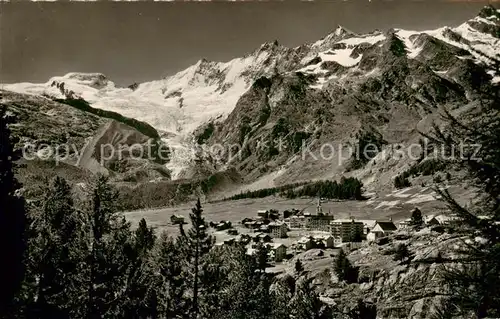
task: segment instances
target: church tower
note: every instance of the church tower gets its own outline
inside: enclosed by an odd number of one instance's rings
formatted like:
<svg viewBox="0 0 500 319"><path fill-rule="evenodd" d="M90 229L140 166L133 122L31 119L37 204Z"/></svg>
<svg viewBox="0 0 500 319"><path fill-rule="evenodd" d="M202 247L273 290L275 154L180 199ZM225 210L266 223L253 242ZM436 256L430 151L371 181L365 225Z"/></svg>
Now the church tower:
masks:
<svg viewBox="0 0 500 319"><path fill-rule="evenodd" d="M316 211L316 215L323 215L323 212L321 204L321 199L322 198L318 197L318 201Z"/></svg>

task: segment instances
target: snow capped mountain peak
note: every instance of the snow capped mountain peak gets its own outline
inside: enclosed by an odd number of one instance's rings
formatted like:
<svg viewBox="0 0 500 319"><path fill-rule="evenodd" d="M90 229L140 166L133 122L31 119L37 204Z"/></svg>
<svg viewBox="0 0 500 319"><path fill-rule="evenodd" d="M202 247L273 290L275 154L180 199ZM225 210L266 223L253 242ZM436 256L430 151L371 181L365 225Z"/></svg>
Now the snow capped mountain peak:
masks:
<svg viewBox="0 0 500 319"><path fill-rule="evenodd" d="M277 40L273 40L275 41L266 42L260 46L260 51L264 51L273 50L280 46L280 45Z"/></svg>
<svg viewBox="0 0 500 319"><path fill-rule="evenodd" d="M72 72L65 75L53 77L48 82L52 84L54 82L64 82L68 81L73 82L76 84L87 86L94 88L99 89L106 87L110 82L104 74L100 73L88 73L76 72Z"/></svg>
<svg viewBox="0 0 500 319"><path fill-rule="evenodd" d="M327 34L326 36L312 44L312 47L315 47L323 49L331 45L340 40L348 37L357 36L357 34L353 32L348 30L339 24L336 29L333 31Z"/></svg>
<svg viewBox="0 0 500 319"><path fill-rule="evenodd" d="M333 33L337 36L340 36L346 34L354 34L354 33L344 28L344 27L340 25L339 24Z"/></svg>
<svg viewBox="0 0 500 319"><path fill-rule="evenodd" d="M483 7L480 12L479 11L478 17L484 18L488 20L499 20L500 18L500 9L497 9L490 5L486 5L488 6Z"/></svg>
<svg viewBox="0 0 500 319"><path fill-rule="evenodd" d="M376 31L364 34L357 34L340 26L320 40L293 48L282 46L277 41L267 42L245 56L225 62L215 62L202 58L195 64L177 73L159 80L142 83L132 88L119 88L102 73L71 73L51 78L48 82L39 84L21 83L5 85L4 89L24 93L64 98L66 91L85 99L94 107L113 111L151 124L167 139L167 143L179 149L171 165L181 167L189 156L190 144L193 140L193 133L200 126L209 122L224 120L234 109L241 96L251 87L255 80L263 76L269 77L275 74L293 74L298 71L308 75L315 81L309 88L322 90L327 84L353 77L365 76L385 63L384 56L393 50L397 50L400 57L425 61L437 55L448 56L449 60L458 57L488 64L490 58L500 54L500 12L486 6L478 16L455 28L446 27L427 31L415 31L392 29L386 32ZM446 71L440 66L439 72Z"/></svg>

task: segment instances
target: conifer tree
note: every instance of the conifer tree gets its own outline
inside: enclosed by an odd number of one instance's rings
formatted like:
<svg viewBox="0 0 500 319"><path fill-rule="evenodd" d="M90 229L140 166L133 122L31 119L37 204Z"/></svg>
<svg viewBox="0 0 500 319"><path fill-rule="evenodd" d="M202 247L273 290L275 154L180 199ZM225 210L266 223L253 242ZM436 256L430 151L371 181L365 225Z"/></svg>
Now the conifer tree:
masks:
<svg viewBox="0 0 500 319"><path fill-rule="evenodd" d="M416 208L412 211L411 220L411 224L412 226L421 227L424 223L423 217L421 212L420 209Z"/></svg>
<svg viewBox="0 0 500 319"><path fill-rule="evenodd" d="M334 270L338 277L339 281L345 281L348 283L352 283L357 281L357 269L351 265L351 264L344 251L341 249L335 261Z"/></svg>
<svg viewBox="0 0 500 319"><path fill-rule="evenodd" d="M366 302L362 299L358 299L357 306L350 310L349 314L349 318L354 319L376 319L377 317L377 312L376 305L372 303Z"/></svg>
<svg viewBox="0 0 500 319"><path fill-rule="evenodd" d="M174 240L164 232L161 235L155 246L154 251L153 268L156 270L151 288L147 293L146 298L152 310L151 318L186 318L187 309L185 297L186 289L186 281L184 276L183 268L184 264L182 259L183 255L179 243Z"/></svg>
<svg viewBox="0 0 500 319"><path fill-rule="evenodd" d="M90 250L87 258L88 272L86 296L87 300L86 317L97 317L118 316L122 310L121 306L124 301L123 288L126 284L126 275L130 262L128 255L132 245L129 241L131 237L130 226L125 220L125 218L117 213L117 193L108 182L108 178L102 175L97 178L92 190L89 215L90 233Z"/></svg>
<svg viewBox="0 0 500 319"><path fill-rule="evenodd" d="M155 243L155 237L153 229L147 226L146 220L142 218L135 232L134 241L128 252L128 257L130 263L127 276L126 288L126 303L123 307L127 317L150 317L155 311L146 298L150 287L153 281L154 269L148 263L152 249Z"/></svg>
<svg viewBox="0 0 500 319"><path fill-rule="evenodd" d="M86 247L83 229L83 216L74 206L71 188L63 178L55 177L45 197L41 213L34 221L33 240L30 241L29 258L29 267L30 279L34 282L36 301L30 308L30 313L40 317L68 317L76 314L81 304L83 282L80 271L85 268L84 261Z"/></svg>
<svg viewBox="0 0 500 319"><path fill-rule="evenodd" d="M273 303L270 317L274 319L290 319L290 314L289 303L293 296L293 291L282 281L277 281L271 289L271 294ZM294 281L292 277L287 277L289 278ZM295 285L295 282L292 283Z"/></svg>
<svg viewBox="0 0 500 319"><path fill-rule="evenodd" d="M15 310L15 305L14 300L20 289L23 278L25 269L23 259L26 248L26 244L25 231L27 223L27 219L24 199L16 193L22 187L14 176L15 166L14 161L19 160L19 152L14 150L13 144L16 142L11 136L4 106L0 104L0 243L3 265L3 269L0 275L0 313L10 313Z"/></svg>
<svg viewBox="0 0 500 319"><path fill-rule="evenodd" d="M207 232L208 227L202 215L203 210L201 206L200 199L198 198L197 203L190 214L191 228L186 232L184 231L182 223L180 226L181 240L187 260L187 264L186 267L190 273L189 272L192 292L191 307L191 318L197 318L199 313L199 300L200 289L200 271L202 266L203 258L210 250L214 244L214 240Z"/></svg>
<svg viewBox="0 0 500 319"><path fill-rule="evenodd" d="M255 256L257 264L257 269L261 271L262 272L264 272L266 267L267 267L269 255L269 251L270 251L269 247L261 242L259 242L255 250Z"/></svg>
<svg viewBox="0 0 500 319"><path fill-rule="evenodd" d="M444 286L446 292L441 312L449 316L462 317L500 317L500 138L500 85L491 82L492 76L486 73L475 76L471 85L475 92L473 97L480 102L473 110L458 117L447 111L442 115L447 127L435 126L432 134L423 134L435 144L441 147L447 155L461 153L457 156L449 157L448 166L457 168L467 173L464 182L478 189L478 196L472 206L462 206L448 190L437 187L436 190L448 207L449 212L455 214L462 219L463 235L470 236L470 242L457 252L462 256L452 265L444 265L441 272ZM500 55L489 59L494 63L496 72L490 73L494 76L500 76ZM495 9L491 7L491 12L497 14ZM489 216L482 219L478 216Z"/></svg>
<svg viewBox="0 0 500 319"><path fill-rule="evenodd" d="M304 268L301 261L299 260L301 259L297 259L296 263L295 264L295 270L297 274L303 273L301 272L305 269Z"/></svg>
<svg viewBox="0 0 500 319"><path fill-rule="evenodd" d="M304 279L299 283L296 291L294 296L291 301L290 310L293 318L316 319L323 319L332 318L332 309L323 303L319 298L318 294L316 293L311 285L311 279Z"/></svg>

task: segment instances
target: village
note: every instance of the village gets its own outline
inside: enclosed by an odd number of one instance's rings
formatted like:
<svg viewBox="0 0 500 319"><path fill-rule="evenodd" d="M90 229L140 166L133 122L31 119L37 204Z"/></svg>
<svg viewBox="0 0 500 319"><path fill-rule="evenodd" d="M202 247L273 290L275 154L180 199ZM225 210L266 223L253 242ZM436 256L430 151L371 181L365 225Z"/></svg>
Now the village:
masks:
<svg viewBox="0 0 500 319"><path fill-rule="evenodd" d="M249 255L254 254L260 244L268 248L268 261L270 265L277 265L291 259L296 255L312 249L328 250L333 254L342 250L349 251L391 235L397 231L406 229L410 226L411 218L396 222L391 218L383 220L347 218L336 219L332 211L324 212L321 204L322 200L318 198L314 213L309 212L305 209L301 210L293 209L280 212L274 209L264 210L258 210L253 218L244 218L237 223L232 223L226 220L209 222L211 233L216 239L216 246L240 244L245 246ZM453 216L445 215L428 215L422 217L427 226L449 225L455 222ZM179 215L171 215L172 224L186 223L184 217ZM419 209L415 208L411 213Z"/></svg>

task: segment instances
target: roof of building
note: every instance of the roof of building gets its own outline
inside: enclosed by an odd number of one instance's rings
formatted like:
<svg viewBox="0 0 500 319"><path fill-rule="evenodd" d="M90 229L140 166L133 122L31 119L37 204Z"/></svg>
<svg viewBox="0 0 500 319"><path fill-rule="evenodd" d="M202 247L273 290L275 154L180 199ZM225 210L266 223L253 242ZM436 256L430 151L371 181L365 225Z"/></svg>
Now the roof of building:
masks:
<svg viewBox="0 0 500 319"><path fill-rule="evenodd" d="M285 225L283 222L272 222L267 225L270 227L279 227Z"/></svg>
<svg viewBox="0 0 500 319"><path fill-rule="evenodd" d="M253 238L256 237L260 236L260 235L264 233L258 232L254 233L249 234L249 236Z"/></svg>
<svg viewBox="0 0 500 319"><path fill-rule="evenodd" d="M282 246L286 248L286 247L287 246L282 243L267 243L266 246L270 247L272 249L276 249Z"/></svg>
<svg viewBox="0 0 500 319"><path fill-rule="evenodd" d="M328 220L328 219L333 220L334 218L334 216L332 215L310 215L311 219L314 219L321 220L319 219Z"/></svg>
<svg viewBox="0 0 500 319"><path fill-rule="evenodd" d="M388 231L393 231L397 230L397 228L395 224L391 221L377 221L376 225L378 225L383 229L381 230Z"/></svg>
<svg viewBox="0 0 500 319"><path fill-rule="evenodd" d="M304 243L308 242L312 240L310 237L303 237L301 238L296 242L300 243Z"/></svg>
<svg viewBox="0 0 500 319"><path fill-rule="evenodd" d="M442 214L438 214L440 215L427 215L424 219L425 222L428 222L432 220L432 219L436 219L439 223L441 223L458 220L460 219L458 216L454 215Z"/></svg>
<svg viewBox="0 0 500 319"><path fill-rule="evenodd" d="M314 235L313 238L316 239L325 240L330 238L334 238L333 237L332 235L328 235L324 234L326 235Z"/></svg>
<svg viewBox="0 0 500 319"><path fill-rule="evenodd" d="M331 221L332 224L343 223L362 223L362 222L357 220L351 219L335 219Z"/></svg>
<svg viewBox="0 0 500 319"><path fill-rule="evenodd" d="M370 228L374 227L377 221L375 220L354 220L357 222L361 222L366 226Z"/></svg>

